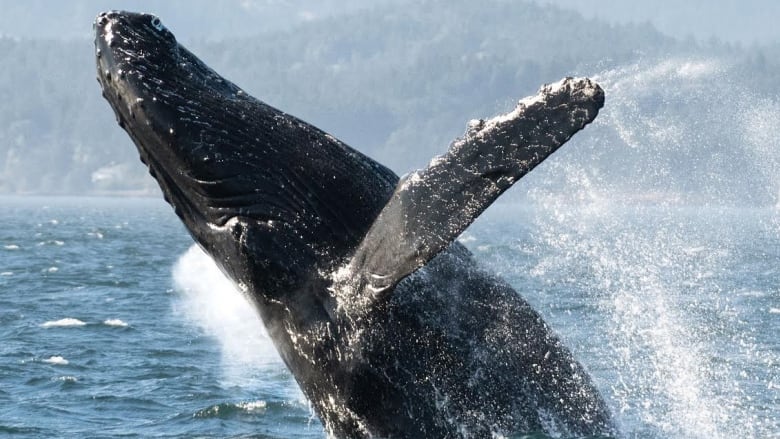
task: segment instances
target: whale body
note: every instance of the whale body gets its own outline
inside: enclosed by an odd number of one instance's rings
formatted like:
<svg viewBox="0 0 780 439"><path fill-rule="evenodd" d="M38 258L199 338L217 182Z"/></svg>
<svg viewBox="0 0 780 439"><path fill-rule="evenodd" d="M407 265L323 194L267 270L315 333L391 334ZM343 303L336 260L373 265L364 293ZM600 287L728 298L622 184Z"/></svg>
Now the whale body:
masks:
<svg viewBox="0 0 780 439"><path fill-rule="evenodd" d="M616 431L608 409L588 374L534 309L508 283L479 266L470 252L454 239L502 193L595 118L605 99L601 87L587 79L566 78L523 100L510 112L491 119L471 121L463 137L455 140L445 155L434 158L429 166L400 179L393 172L326 133L251 96L212 70L182 45L155 15L113 11L100 14L95 21L98 80L120 126L129 134L164 195L193 237L255 306L277 349L330 436L349 438L377 437L394 438L496 437L539 431L572 436L614 435Z"/></svg>

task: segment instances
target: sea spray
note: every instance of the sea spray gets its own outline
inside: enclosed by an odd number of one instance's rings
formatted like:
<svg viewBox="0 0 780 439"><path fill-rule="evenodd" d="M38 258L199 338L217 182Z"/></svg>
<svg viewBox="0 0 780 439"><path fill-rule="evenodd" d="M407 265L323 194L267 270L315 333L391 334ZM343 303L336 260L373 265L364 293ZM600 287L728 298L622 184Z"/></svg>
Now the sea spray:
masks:
<svg viewBox="0 0 780 439"><path fill-rule="evenodd" d="M575 138L560 157L545 164L528 196L534 207L534 246L544 254L530 274L546 278L561 273L576 273L574 285L593 298L605 320L603 330L610 354L606 356L615 377L604 389L628 437L669 438L756 438L777 433L778 416L751 405L755 391L744 382L745 366L732 364L721 356L723 346L730 346L758 367L773 367L780 359L776 353L762 351L721 279L723 272L732 269L744 237L730 227L757 215L739 210L776 205L780 186L780 162L778 104L748 91L728 65L718 60L680 60L640 63L602 73L598 78L606 90L607 106L585 136ZM779 233L776 219L765 226L745 223L744 229L766 229L766 233Z"/></svg>
<svg viewBox="0 0 780 439"><path fill-rule="evenodd" d="M228 383L245 387L257 381L269 373L286 373L285 367L281 361L254 308L242 295L234 285L219 269L210 257L203 252L197 245L193 245L178 260L173 271L173 275L176 288L180 293L180 299L174 303L175 310L218 341L221 348L224 379ZM288 381L293 393L297 390L289 377Z"/></svg>
<svg viewBox="0 0 780 439"><path fill-rule="evenodd" d="M667 60L650 60L602 72L593 78L605 87L606 103L598 118L579 136L524 180L522 185L544 193L570 200L592 195L605 196L612 202L645 202L674 204L764 206L777 203L780 189L780 121L777 117L780 105L770 97L754 92L737 70L722 60L671 59ZM590 190L584 194L579 185L584 176L589 180Z"/></svg>

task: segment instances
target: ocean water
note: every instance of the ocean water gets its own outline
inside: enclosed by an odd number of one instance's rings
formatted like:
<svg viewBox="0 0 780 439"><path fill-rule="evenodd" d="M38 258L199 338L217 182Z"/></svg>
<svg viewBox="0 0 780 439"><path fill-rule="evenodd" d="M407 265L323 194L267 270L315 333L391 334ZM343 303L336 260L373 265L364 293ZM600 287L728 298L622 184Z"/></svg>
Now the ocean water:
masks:
<svg viewBox="0 0 780 439"><path fill-rule="evenodd" d="M595 122L510 191L459 238L483 264L509 281L543 316L586 367L611 408L625 438L670 439L780 438L780 137L779 103L748 89L749 82L722 60L671 59L643 62L607 71L595 76L606 90L607 104ZM168 205L156 199L0 197L0 437L195 437L324 438L324 432L266 336L256 314L192 241Z"/></svg>
<svg viewBox="0 0 780 439"><path fill-rule="evenodd" d="M267 353L269 347L261 331L249 331L234 341L249 349L260 343L265 350L260 353L223 350L221 342L203 323L209 321L220 326L220 315L200 320L200 304L175 284L173 268L193 243L168 206L158 199L4 198L0 202L0 353L0 435L9 434L25 437L223 437L243 435L262 437L323 437L320 428L283 365ZM223 291L213 290L208 305L216 312L223 310ZM184 279L208 281L195 265ZM243 313L256 321L255 315L245 309ZM225 320L232 324L235 315L226 315Z"/></svg>
<svg viewBox="0 0 780 439"><path fill-rule="evenodd" d="M0 436L29 437L217 437L322 438L325 434L265 335L255 314L201 251L197 249L168 206L156 199L0 197ZM500 204L492 207L460 238L484 264L510 281L542 314L591 373L628 438L780 438L780 212L773 208L725 208L655 204L620 204L602 200L559 200L537 196L524 205Z"/></svg>

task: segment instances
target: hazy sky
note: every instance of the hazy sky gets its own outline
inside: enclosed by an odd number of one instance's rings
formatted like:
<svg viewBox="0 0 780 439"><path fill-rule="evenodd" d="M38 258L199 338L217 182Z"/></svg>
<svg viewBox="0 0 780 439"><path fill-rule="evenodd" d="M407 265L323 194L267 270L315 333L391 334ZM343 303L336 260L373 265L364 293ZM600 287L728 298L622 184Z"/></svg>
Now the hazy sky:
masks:
<svg viewBox="0 0 780 439"><path fill-rule="evenodd" d="M642 22L649 21L661 31L675 37L684 38L691 35L699 39L708 39L714 36L721 40L749 44L754 42L767 43L780 43L780 26L777 21L780 17L780 1L775 0L621 0L538 0L542 3L547 3L578 11L587 17L595 17L614 22Z"/></svg>
<svg viewBox="0 0 780 439"><path fill-rule="evenodd" d="M0 0L0 35L9 35L13 37L55 39L92 38L91 24L99 12L118 9L139 12L150 12L159 15L167 25L182 35L194 35L194 39L218 40L228 37L255 35L290 27L296 24L329 16L342 14L397 0L221 0L157 0Z"/></svg>
<svg viewBox="0 0 780 439"><path fill-rule="evenodd" d="M379 3L393 3L401 0L258 0L221 0L217 2L202 0L170 0L162 1L140 0L0 0L0 34L30 38L91 38L90 24L97 12L108 9L124 9L156 12L173 28L183 35L198 35L203 39L220 39L224 37L254 35L286 27L309 20L375 6ZM547 3L578 11L587 17L595 17L612 22L650 22L663 32L682 39L690 35L702 40L715 36L722 40L749 44L753 42L780 42L780 27L777 23L780 13L780 0L536 0L542 3ZM409 3L412 8L415 1L404 0Z"/></svg>

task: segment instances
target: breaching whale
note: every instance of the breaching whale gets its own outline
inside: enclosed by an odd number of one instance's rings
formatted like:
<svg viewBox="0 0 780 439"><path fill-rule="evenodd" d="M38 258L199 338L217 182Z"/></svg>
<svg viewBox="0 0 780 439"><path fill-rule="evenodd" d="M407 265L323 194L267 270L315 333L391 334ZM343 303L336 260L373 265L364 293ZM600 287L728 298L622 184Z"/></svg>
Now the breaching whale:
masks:
<svg viewBox="0 0 780 439"><path fill-rule="evenodd" d="M575 436L615 434L609 410L585 370L537 313L504 281L479 266L466 248L454 240L497 197L595 118L605 99L602 89L588 79L566 78L521 101L513 111L491 119L471 121L464 136L453 143L446 154L433 159L429 167L400 179L391 171L315 127L259 101L213 71L178 42L157 16L107 11L95 19L98 81L122 128L128 133L163 193L193 237L256 307L274 344L329 434L345 438L379 437L396 438L492 437L539 431Z"/></svg>

